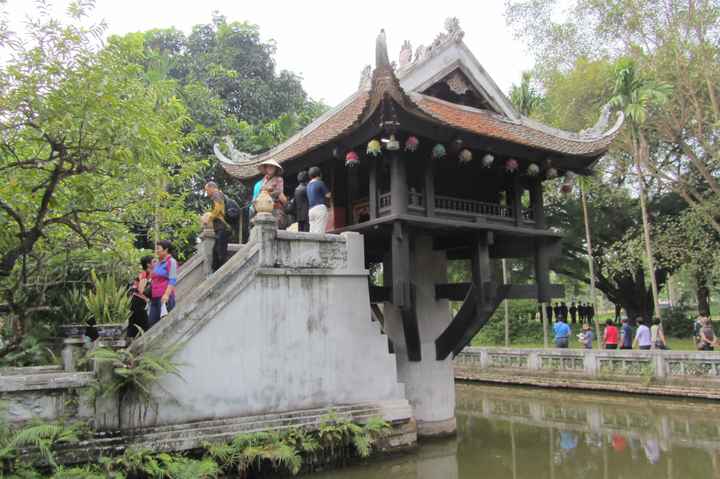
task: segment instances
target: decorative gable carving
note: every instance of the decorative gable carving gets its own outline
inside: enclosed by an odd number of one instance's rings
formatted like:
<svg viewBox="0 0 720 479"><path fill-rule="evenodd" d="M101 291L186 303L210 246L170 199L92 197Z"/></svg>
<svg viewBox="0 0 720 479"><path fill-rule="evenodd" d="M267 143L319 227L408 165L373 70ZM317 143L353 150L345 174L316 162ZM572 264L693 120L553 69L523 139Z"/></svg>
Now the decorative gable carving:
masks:
<svg viewBox="0 0 720 479"><path fill-rule="evenodd" d="M477 90L465 74L459 69L455 69L439 81L433 84L421 93L453 103L497 112L491 105L489 101L485 98L484 94Z"/></svg>

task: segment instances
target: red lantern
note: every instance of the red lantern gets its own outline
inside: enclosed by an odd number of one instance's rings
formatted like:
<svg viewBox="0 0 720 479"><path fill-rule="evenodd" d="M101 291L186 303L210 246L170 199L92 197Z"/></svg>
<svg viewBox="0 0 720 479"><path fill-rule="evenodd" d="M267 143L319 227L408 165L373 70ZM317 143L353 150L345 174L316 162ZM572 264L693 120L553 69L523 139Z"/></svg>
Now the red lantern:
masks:
<svg viewBox="0 0 720 479"><path fill-rule="evenodd" d="M345 161L345 166L348 167L353 167L358 165L359 163L359 157L356 152L355 152L351 150L346 154Z"/></svg>

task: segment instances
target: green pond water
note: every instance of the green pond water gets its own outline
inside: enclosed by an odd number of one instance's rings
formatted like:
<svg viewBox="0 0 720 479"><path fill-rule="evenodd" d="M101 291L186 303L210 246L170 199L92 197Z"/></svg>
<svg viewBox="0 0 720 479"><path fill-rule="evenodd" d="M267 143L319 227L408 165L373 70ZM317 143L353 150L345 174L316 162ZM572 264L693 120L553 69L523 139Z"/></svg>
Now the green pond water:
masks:
<svg viewBox="0 0 720 479"><path fill-rule="evenodd" d="M339 470L307 475L305 479L464 479L527 478L531 479L590 478L653 478L720 478L720 403L621 395L599 394L465 384L457 384L457 438L422 443L414 453Z"/></svg>

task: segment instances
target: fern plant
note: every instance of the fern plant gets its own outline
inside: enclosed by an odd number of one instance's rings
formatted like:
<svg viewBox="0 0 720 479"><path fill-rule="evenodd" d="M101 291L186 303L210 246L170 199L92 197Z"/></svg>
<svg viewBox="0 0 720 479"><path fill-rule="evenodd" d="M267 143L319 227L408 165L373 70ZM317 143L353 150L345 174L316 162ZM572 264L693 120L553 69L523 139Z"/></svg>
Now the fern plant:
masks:
<svg viewBox="0 0 720 479"><path fill-rule="evenodd" d="M131 299L127 293L127 289L121 286L113 275L108 275L103 278L99 278L93 269L91 272L91 278L93 287L84 296L84 301L90 318L94 319L96 324L124 323L128 320L130 313L130 303Z"/></svg>
<svg viewBox="0 0 720 479"><path fill-rule="evenodd" d="M33 452L37 452L42 459L53 468L57 467L53 450L60 444L76 443L80 440L81 432L84 426L79 423L70 424L56 423L45 423L35 422L17 431L11 432L5 428L0 439L0 461L8 467L12 468L11 463L19 459L20 452L25 449L29 449Z"/></svg>

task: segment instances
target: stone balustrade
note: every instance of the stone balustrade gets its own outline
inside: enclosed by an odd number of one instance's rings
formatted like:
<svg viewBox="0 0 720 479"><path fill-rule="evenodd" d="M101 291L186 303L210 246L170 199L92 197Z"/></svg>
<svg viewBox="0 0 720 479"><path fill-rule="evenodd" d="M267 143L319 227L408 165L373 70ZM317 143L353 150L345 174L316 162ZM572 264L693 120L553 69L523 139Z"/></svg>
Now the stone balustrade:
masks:
<svg viewBox="0 0 720 479"><path fill-rule="evenodd" d="M712 352L677 351L666 351L555 349L526 349L483 347L468 347L454 359L456 371L473 372L502 373L506 372L514 375L543 377L552 376L573 377L603 381L627 381L638 380L648 383L669 384L681 382L720 388L720 354Z"/></svg>

